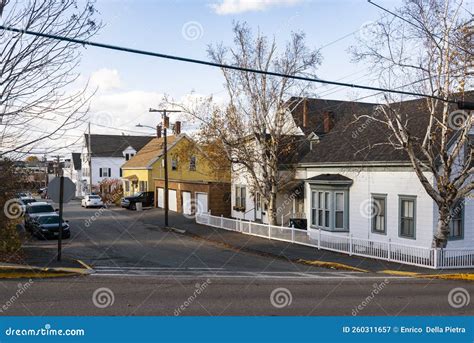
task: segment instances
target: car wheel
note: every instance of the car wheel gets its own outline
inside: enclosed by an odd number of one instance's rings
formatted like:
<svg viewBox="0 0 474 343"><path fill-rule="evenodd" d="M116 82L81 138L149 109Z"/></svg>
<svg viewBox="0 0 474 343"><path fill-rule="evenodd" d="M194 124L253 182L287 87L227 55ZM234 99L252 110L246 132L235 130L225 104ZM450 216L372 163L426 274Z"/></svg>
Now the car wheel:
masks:
<svg viewBox="0 0 474 343"><path fill-rule="evenodd" d="M132 210L136 210L136 204L134 203L130 205L130 209Z"/></svg>

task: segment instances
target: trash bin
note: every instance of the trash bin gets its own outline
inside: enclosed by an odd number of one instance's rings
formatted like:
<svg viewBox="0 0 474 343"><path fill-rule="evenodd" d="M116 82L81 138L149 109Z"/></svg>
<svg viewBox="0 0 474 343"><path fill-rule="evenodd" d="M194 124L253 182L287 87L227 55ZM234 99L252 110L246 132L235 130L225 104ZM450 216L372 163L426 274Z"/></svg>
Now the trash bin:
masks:
<svg viewBox="0 0 474 343"><path fill-rule="evenodd" d="M136 205L136 211L142 211L143 209L142 202L137 202Z"/></svg>

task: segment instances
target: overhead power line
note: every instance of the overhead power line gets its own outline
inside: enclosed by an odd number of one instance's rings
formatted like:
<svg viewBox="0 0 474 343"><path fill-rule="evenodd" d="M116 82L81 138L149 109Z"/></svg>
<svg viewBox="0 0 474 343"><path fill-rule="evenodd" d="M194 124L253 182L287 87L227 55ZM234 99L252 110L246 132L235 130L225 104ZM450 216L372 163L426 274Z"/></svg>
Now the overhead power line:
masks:
<svg viewBox="0 0 474 343"><path fill-rule="evenodd" d="M450 103L458 103L455 99L446 99L441 97L419 93L399 90L394 90L377 87L339 82L295 75L291 75L275 72L256 69L236 66L178 56L142 50L119 46L96 42L77 39L56 35L8 27L0 25L0 29L40 37L80 44L84 46L90 46L142 55L149 56L178 61L209 66L220 68L273 76L311 82L334 85L344 87L362 89L374 91L400 94L421 97L430 98Z"/></svg>

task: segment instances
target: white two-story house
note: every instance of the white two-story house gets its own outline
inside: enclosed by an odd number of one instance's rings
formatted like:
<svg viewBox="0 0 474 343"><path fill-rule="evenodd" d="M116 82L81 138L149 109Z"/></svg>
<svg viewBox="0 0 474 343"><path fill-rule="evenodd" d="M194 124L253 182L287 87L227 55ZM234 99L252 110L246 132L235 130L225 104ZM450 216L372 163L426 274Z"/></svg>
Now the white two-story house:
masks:
<svg viewBox="0 0 474 343"><path fill-rule="evenodd" d="M437 205L427 193L416 175L408 157L402 150L395 150L388 142L391 132L382 124L363 118L356 120L354 116L373 111L375 105L313 99L308 99L302 110L292 112L295 123L304 133L306 141L293 152L302 157L292 161L294 169L294 180L280 187L277 199L277 223L287 226L291 218L304 218L309 236L315 238L322 231L327 235L357 238L429 248L432 243L438 219ZM450 223L449 248L466 248L474 245L474 201L472 193L457 206ZM246 211L232 211L232 217L266 223L264 199L252 196L245 175L233 173L232 205L237 204L245 207ZM424 99L402 103L405 111L410 115L410 129L414 134L422 137L426 128L428 115L423 110ZM433 185L435 181L431 172L426 169L425 176ZM459 158L465 157L473 152L466 146ZM290 168L282 160L281 173ZM472 175L466 182L474 182ZM473 131L470 140L472 145L474 135Z"/></svg>
<svg viewBox="0 0 474 343"><path fill-rule="evenodd" d="M90 193L90 184L92 184L93 191L97 191L100 183L105 179L119 179L123 176L121 166L132 157L150 141L154 137L146 136L112 135L90 134L92 135L85 134L82 154L81 154L83 194Z"/></svg>

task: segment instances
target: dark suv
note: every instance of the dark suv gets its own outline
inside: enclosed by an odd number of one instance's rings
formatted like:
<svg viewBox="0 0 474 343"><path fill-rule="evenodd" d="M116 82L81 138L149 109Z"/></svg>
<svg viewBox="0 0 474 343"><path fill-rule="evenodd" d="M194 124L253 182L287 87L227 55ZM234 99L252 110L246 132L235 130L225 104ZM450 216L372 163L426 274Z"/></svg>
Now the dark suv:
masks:
<svg viewBox="0 0 474 343"><path fill-rule="evenodd" d="M139 192L135 194L132 196L125 197L121 199L121 207L130 209L135 210L136 208L136 203L141 202L143 207L148 207L153 206L154 202L154 192L150 191L146 192Z"/></svg>
<svg viewBox="0 0 474 343"><path fill-rule="evenodd" d="M55 214L56 212L54 208L49 204L46 202L33 202L26 205L24 220L25 229L27 230L31 230L32 228L33 222L38 215L43 214Z"/></svg>

